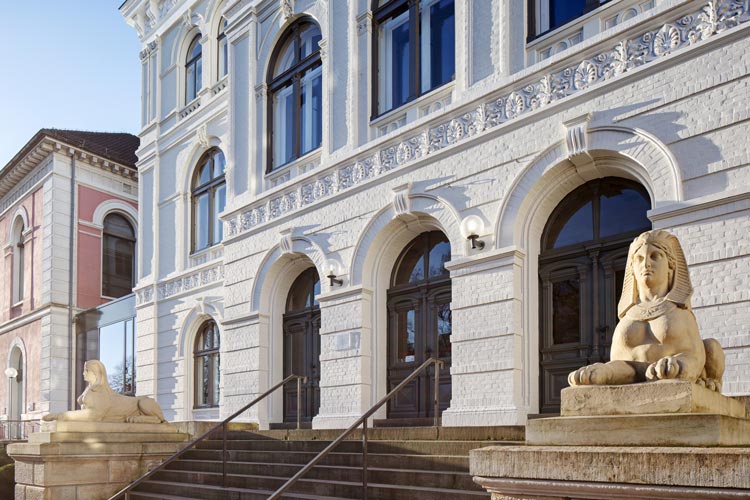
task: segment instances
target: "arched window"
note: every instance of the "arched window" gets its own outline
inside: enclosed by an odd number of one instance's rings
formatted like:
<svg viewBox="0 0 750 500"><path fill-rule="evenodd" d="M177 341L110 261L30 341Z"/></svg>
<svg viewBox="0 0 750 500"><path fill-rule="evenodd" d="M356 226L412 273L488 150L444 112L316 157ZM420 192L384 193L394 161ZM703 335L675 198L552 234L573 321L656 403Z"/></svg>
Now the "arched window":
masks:
<svg viewBox="0 0 750 500"><path fill-rule="evenodd" d="M192 248L194 252L207 248L221 242L223 235L223 227L217 215L224 210L226 201L225 169L226 163L224 155L219 149L213 148L203 155L194 174L192 185L193 228L192 237Z"/></svg>
<svg viewBox="0 0 750 500"><path fill-rule="evenodd" d="M220 337L218 327L214 321L206 321L200 328L195 342L194 351L195 383L195 408L219 406L220 390Z"/></svg>
<svg viewBox="0 0 750 500"><path fill-rule="evenodd" d="M13 258L12 295L12 301L14 305L23 301L25 290L25 279L26 253L24 243L24 234L25 228L23 219L18 216L14 222L12 233Z"/></svg>
<svg viewBox="0 0 750 500"><path fill-rule="evenodd" d="M133 227L125 217L116 213L111 213L106 216L104 220L103 234L102 277L102 295L106 297L117 298L130 294L134 285L135 251L135 232Z"/></svg>
<svg viewBox="0 0 750 500"><path fill-rule="evenodd" d="M611 337L617 321L616 310L622 288L629 244L636 235L652 228L646 213L651 207L647 192L639 183L619 178L609 177L588 182L572 192L556 207L547 223L542 236L539 263L540 297L540 413L559 412L560 392L567 384L567 376L571 371L585 365L608 360Z"/></svg>
<svg viewBox="0 0 750 500"><path fill-rule="evenodd" d="M228 45L225 31L228 24L227 20L223 17L222 17L219 24L219 30L217 38L218 52L218 77L219 79L228 74Z"/></svg>
<svg viewBox="0 0 750 500"><path fill-rule="evenodd" d="M388 390L393 389L417 367L431 357L441 359L446 365L441 369L440 394L441 411L447 408L451 398L451 381L450 377L452 317L450 306L451 298L451 282L449 274L444 265L451 257L450 243L441 231L433 231L421 234L409 243L398 258L387 294L388 299ZM399 397L388 403L388 418L424 418L433 416L434 371L425 372L404 388Z"/></svg>
<svg viewBox="0 0 750 500"><path fill-rule="evenodd" d="M455 35L454 0L375 0L373 7L374 32L373 61L377 69L374 73L374 97L373 115L382 114L455 79Z"/></svg>
<svg viewBox="0 0 750 500"><path fill-rule="evenodd" d="M269 171L279 167L321 146L322 137L322 70L320 52L318 43L322 38L320 28L312 21L302 19L290 27L275 50L268 84L270 93L271 111L269 115L271 141Z"/></svg>
<svg viewBox="0 0 750 500"><path fill-rule="evenodd" d="M196 35L189 46L185 66L186 103L195 99L202 87L202 46L200 42L201 36Z"/></svg>

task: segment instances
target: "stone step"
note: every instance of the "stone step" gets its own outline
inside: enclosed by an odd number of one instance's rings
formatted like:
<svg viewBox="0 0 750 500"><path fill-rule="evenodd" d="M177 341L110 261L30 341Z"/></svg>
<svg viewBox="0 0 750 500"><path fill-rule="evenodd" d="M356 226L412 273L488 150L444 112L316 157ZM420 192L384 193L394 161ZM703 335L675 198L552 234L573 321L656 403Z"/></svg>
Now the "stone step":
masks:
<svg viewBox="0 0 750 500"><path fill-rule="evenodd" d="M470 458L466 455L461 456L453 455L412 455L404 454L400 455L371 453L368 454L369 464L373 466L400 468L413 468L453 471L468 470ZM262 462L296 464L304 465L312 460L318 454L314 452L292 452L280 453L268 451L231 451L228 456L229 460L237 462ZM343 466L362 466L362 453L347 453L333 452L322 460L322 465ZM199 461L216 461L221 462L221 450L194 450L186 451L182 458L185 459Z"/></svg>
<svg viewBox="0 0 750 500"><path fill-rule="evenodd" d="M369 466L368 471L368 481L375 483L386 483L400 485L414 484L414 478L419 477L420 484L427 484L431 486L448 489L471 490L481 491L481 487L474 482L471 475L464 471L444 471L424 469L383 468ZM302 464L256 463L227 462L227 474L276 477L289 478L302 468ZM349 466L317 466L306 474L305 478L341 481L362 482L362 468ZM220 462L185 461L179 460L172 463L167 467L168 471L187 473L206 473L221 474L222 466Z"/></svg>
<svg viewBox="0 0 750 500"><path fill-rule="evenodd" d="M471 450L478 448L505 444L501 441L461 441L411 440L396 440L392 441L380 440L368 441L368 451L374 453L441 455L449 454L456 455L468 455ZM228 451L263 451L286 452L292 451L319 452L326 448L331 442L327 441L292 441L270 440L250 440L228 439L225 444ZM337 446L335 451L344 452L362 452L362 443L358 441L344 441ZM205 449L218 450L222 449L224 443L220 440L206 440L198 443L195 449Z"/></svg>
<svg viewBox="0 0 750 500"><path fill-rule="evenodd" d="M373 428L368 429L368 440L417 440L466 441L470 440L489 441L525 441L525 426L449 427L395 427ZM332 441L340 436L343 430L339 429L313 430L309 429L267 430L263 431L231 430L227 432L228 439L258 440L323 441ZM346 440L361 441L362 429L356 429ZM209 439L221 439L221 433L217 431Z"/></svg>
<svg viewBox="0 0 750 500"><path fill-rule="evenodd" d="M188 496L169 494L162 492L155 492L140 491L130 493L130 500L204 500L205 496ZM299 493L282 494L282 498L288 500L351 500L338 497L332 497ZM246 492L246 496L242 496L243 500L249 498L260 498L267 499L272 492L258 492L258 496L248 496L256 494ZM241 492L226 491L224 496L219 498L228 499L239 499ZM202 495L204 492L198 491Z"/></svg>
<svg viewBox="0 0 750 500"><path fill-rule="evenodd" d="M145 492L155 494L178 495L185 498L194 498L204 500L266 500L273 491L254 488L240 488L232 486L222 487L217 485L176 483L167 481L152 480L140 485L135 493ZM368 498L372 500L444 500L448 498L452 500L467 500L490 499L489 493L476 491L471 492L419 486L400 486L372 483L368 485ZM360 499L362 495L361 484L342 482L305 480L301 479L295 486L295 490L284 498L326 498ZM300 496L301 493L307 494L307 497ZM330 492L328 495L322 491Z"/></svg>

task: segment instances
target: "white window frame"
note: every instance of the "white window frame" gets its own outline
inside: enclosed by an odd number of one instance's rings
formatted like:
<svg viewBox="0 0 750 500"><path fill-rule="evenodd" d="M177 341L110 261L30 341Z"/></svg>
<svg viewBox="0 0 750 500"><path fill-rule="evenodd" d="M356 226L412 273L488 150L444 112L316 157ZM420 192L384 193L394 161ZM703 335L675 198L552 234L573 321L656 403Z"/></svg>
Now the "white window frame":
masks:
<svg viewBox="0 0 750 500"><path fill-rule="evenodd" d="M393 62L390 55L393 43L392 38L392 31L401 25L409 23L410 13L408 9L398 16L387 20L379 26L380 32L378 38L379 42L379 68L382 68L379 72L378 79L379 97L378 101L380 105L377 113L384 113L394 108L392 105L393 98L391 86L389 84L393 70Z"/></svg>

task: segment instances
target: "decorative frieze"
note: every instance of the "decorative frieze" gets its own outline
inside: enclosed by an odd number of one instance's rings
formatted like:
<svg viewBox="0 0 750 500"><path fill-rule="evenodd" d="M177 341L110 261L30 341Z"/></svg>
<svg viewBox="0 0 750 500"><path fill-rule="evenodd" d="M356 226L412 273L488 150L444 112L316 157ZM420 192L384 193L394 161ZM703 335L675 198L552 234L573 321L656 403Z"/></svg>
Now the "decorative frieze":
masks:
<svg viewBox="0 0 750 500"><path fill-rule="evenodd" d="M188 291L223 280L224 276L224 268L222 263L215 266L190 273L180 277L158 283L157 288L157 299L160 300L166 299L181 293ZM149 287L140 290L136 290L136 302L138 306L152 301L153 297L153 288Z"/></svg>
<svg viewBox="0 0 750 500"><path fill-rule="evenodd" d="M323 172L316 178L303 180L282 193L248 207L225 222L226 237L235 236L269 221L391 171L538 109L587 89L706 39L750 20L750 0L722 0L709 2L698 10L657 28L646 31L634 38L621 40L613 46L589 58L572 63L552 73L544 74L539 79L509 90L492 100L481 104L441 123L409 135L402 141L385 147L342 167L334 167Z"/></svg>

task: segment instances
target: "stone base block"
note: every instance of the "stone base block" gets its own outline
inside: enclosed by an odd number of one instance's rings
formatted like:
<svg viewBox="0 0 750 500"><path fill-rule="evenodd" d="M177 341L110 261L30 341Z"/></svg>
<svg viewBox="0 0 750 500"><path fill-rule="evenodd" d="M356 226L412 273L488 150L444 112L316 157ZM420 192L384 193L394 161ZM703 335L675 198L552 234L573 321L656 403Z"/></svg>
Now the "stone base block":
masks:
<svg viewBox="0 0 750 500"><path fill-rule="evenodd" d="M125 424L125 432L114 432L107 427L114 424L59 422L55 428L64 430L35 433L31 435L28 443L15 443L8 446L8 454L15 460L16 500L58 500L66 498L96 500L109 498L114 493L181 448L189 436L166 424L131 424L137 427L132 429ZM79 432L87 428L92 432Z"/></svg>
<svg viewBox="0 0 750 500"><path fill-rule="evenodd" d="M505 499L549 500L576 499L627 499L632 500L673 499L750 499L750 448L656 447L495 446L470 451L470 471L476 481L493 494L493 500Z"/></svg>
<svg viewBox="0 0 750 500"><path fill-rule="evenodd" d="M654 415L631 415L540 418L528 421L526 432L526 445L577 446L750 446L750 420L719 415L701 414L658 414Z"/></svg>
<svg viewBox="0 0 750 500"><path fill-rule="evenodd" d="M619 415L690 413L707 413L742 418L746 416L745 404L693 383L682 381L657 381L627 385L597 386L581 386L564 388L561 393L561 416Z"/></svg>

